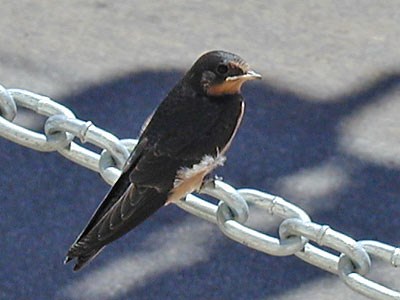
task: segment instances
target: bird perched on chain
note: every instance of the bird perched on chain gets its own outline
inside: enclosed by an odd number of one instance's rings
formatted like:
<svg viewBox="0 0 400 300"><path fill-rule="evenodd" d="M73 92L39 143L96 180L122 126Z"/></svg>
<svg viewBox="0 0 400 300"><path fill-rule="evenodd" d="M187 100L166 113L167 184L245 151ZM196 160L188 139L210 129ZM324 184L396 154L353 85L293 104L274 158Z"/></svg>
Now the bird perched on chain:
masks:
<svg viewBox="0 0 400 300"><path fill-rule="evenodd" d="M262 77L250 69L247 63L237 55L223 51L211 51L201 56L161 103L147 123L140 136L136 147L125 164L121 175L97 209L84 230L70 248L65 259L65 264L76 257L75 270L79 270L92 259L108 244L130 231L164 205L178 201L188 194L200 189L205 178L214 169L225 162L225 154L240 124L243 115L244 105L241 89L242 83Z"/></svg>

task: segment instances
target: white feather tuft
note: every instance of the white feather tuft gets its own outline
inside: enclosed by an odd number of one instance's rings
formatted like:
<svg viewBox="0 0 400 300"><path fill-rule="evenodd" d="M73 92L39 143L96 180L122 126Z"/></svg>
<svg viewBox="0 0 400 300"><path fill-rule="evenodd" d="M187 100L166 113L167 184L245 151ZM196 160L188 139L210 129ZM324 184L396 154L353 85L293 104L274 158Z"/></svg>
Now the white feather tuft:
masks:
<svg viewBox="0 0 400 300"><path fill-rule="evenodd" d="M189 179L200 173L204 173L206 174L210 172L217 167L223 165L226 159L226 157L220 154L215 157L214 157L210 155L205 155L199 163L194 165L190 168L185 167L178 170L175 181L174 182L174 187L178 186L182 181Z"/></svg>

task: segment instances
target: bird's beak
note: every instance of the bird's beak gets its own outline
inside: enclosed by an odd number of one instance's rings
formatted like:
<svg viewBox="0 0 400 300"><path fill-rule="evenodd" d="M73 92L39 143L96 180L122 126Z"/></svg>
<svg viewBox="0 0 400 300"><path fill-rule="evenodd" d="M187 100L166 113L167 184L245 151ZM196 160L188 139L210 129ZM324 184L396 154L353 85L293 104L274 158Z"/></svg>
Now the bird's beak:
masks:
<svg viewBox="0 0 400 300"><path fill-rule="evenodd" d="M261 79L262 77L261 75L252 70L247 70L245 74L241 75L227 77L225 80L226 81L234 81L239 80L243 82L246 81L250 80Z"/></svg>
<svg viewBox="0 0 400 300"><path fill-rule="evenodd" d="M247 70L244 74L240 75L232 76L227 77L222 83L210 86L207 90L207 94L212 96L216 96L233 94L240 93L240 90L243 83L249 80L260 79L261 79L261 75L251 70Z"/></svg>

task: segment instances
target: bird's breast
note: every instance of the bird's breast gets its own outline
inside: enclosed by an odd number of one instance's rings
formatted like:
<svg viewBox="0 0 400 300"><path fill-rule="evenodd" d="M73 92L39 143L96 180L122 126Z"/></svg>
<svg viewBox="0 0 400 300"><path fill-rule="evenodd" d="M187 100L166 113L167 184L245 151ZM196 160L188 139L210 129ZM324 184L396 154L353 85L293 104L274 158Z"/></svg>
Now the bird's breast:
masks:
<svg viewBox="0 0 400 300"><path fill-rule="evenodd" d="M178 201L183 198L190 193L197 191L200 189L204 179L204 177L217 167L223 165L226 159L222 154L219 154L215 157L206 154L199 163L194 165L190 168L184 167L178 170L175 178L173 188L170 193L166 203L174 202Z"/></svg>

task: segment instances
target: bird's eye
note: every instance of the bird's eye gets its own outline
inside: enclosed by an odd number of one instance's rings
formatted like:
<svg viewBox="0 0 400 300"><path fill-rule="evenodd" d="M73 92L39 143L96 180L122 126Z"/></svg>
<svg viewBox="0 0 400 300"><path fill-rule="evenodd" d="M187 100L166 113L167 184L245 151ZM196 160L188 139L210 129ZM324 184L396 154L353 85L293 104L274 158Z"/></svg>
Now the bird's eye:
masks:
<svg viewBox="0 0 400 300"><path fill-rule="evenodd" d="M219 66L218 64L217 71L218 73L222 75L226 74L228 71L228 66L224 64L220 64Z"/></svg>

